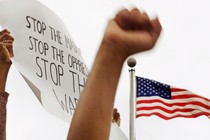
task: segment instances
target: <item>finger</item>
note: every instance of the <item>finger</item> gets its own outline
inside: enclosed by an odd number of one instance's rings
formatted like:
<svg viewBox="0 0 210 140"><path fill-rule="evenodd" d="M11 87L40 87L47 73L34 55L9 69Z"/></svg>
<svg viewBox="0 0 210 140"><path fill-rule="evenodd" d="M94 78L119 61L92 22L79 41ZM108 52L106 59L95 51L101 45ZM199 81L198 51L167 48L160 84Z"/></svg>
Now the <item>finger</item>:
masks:
<svg viewBox="0 0 210 140"><path fill-rule="evenodd" d="M152 26L151 23L149 16L148 17L147 13L143 12L141 12L136 8L134 9L130 12L131 16L129 16L129 19L130 23L133 27L133 29L139 29L150 28Z"/></svg>
<svg viewBox="0 0 210 140"><path fill-rule="evenodd" d="M118 112L116 112L114 116L114 119L117 121L120 117L120 113Z"/></svg>
<svg viewBox="0 0 210 140"><path fill-rule="evenodd" d="M9 44L14 42L14 39L8 39L4 38L3 41L0 41L0 44L4 44L7 43L5 44L9 43Z"/></svg>
<svg viewBox="0 0 210 140"><path fill-rule="evenodd" d="M5 61L6 62L11 62L10 57L9 51L8 50L5 44L4 46L3 44L2 48L3 48L0 53L0 56L1 60Z"/></svg>
<svg viewBox="0 0 210 140"><path fill-rule="evenodd" d="M3 43L13 43L14 40L5 40L7 39L3 40Z"/></svg>
<svg viewBox="0 0 210 140"><path fill-rule="evenodd" d="M0 48L2 48L2 46L9 46L13 44L14 43L6 42L8 43L0 42Z"/></svg>
<svg viewBox="0 0 210 140"><path fill-rule="evenodd" d="M136 12L140 14L142 13L138 8L134 8L130 11L132 12Z"/></svg>
<svg viewBox="0 0 210 140"><path fill-rule="evenodd" d="M158 18L155 18L155 19L151 21L152 25L152 31L151 29L150 33L152 37L154 42L156 42L160 35L162 28L161 24L160 23Z"/></svg>
<svg viewBox="0 0 210 140"><path fill-rule="evenodd" d="M136 8L134 9L129 12L129 11L125 9L121 11L116 15L115 20L122 29L127 30L128 30L145 29L146 27L146 29L152 27L151 22L147 14L146 13L142 13Z"/></svg>
<svg viewBox="0 0 210 140"><path fill-rule="evenodd" d="M14 57L13 45L11 44L12 45L8 45L6 46L10 56L10 58Z"/></svg>
<svg viewBox="0 0 210 140"><path fill-rule="evenodd" d="M0 36L4 34L5 33L11 34L10 33L10 31L6 29L5 29L0 32Z"/></svg>
<svg viewBox="0 0 210 140"><path fill-rule="evenodd" d="M11 58L12 57L14 56L13 49L13 44L11 43L0 43L0 51L2 51L7 50Z"/></svg>
<svg viewBox="0 0 210 140"><path fill-rule="evenodd" d="M13 40L14 42L14 39L10 34L6 33L5 36L4 40Z"/></svg>
<svg viewBox="0 0 210 140"><path fill-rule="evenodd" d="M117 109L115 108L114 107L113 112L117 112Z"/></svg>
<svg viewBox="0 0 210 140"><path fill-rule="evenodd" d="M114 116L117 112L117 109L115 107L113 110L113 118Z"/></svg>
<svg viewBox="0 0 210 140"><path fill-rule="evenodd" d="M118 112L116 115L116 119L115 117L116 121L119 119L120 119L120 114Z"/></svg>
<svg viewBox="0 0 210 140"><path fill-rule="evenodd" d="M14 38L10 35L8 33L4 33L0 38L0 41L9 40L14 40Z"/></svg>
<svg viewBox="0 0 210 140"><path fill-rule="evenodd" d="M10 39L10 40L14 39L12 36L7 33L4 33L0 38L0 40L1 42L5 40L6 39Z"/></svg>
<svg viewBox="0 0 210 140"><path fill-rule="evenodd" d="M124 9L119 12L118 13L115 18L115 20L121 28L126 30L127 28L128 30L128 25L130 25L126 22L128 21L127 18L129 14L129 11L126 9Z"/></svg>

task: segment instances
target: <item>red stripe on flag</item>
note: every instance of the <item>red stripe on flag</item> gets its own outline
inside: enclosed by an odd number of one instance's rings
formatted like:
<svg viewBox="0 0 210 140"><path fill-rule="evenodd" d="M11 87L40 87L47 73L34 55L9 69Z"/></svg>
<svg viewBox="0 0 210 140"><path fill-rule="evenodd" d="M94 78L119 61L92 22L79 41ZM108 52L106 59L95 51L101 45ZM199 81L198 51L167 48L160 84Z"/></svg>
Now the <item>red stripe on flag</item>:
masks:
<svg viewBox="0 0 210 140"><path fill-rule="evenodd" d="M169 110L160 106L155 106L151 107L141 107L137 108L137 111L146 110L151 110L158 109L170 114L172 114L178 112L191 112L195 110L196 109L188 108L178 108L171 110Z"/></svg>
<svg viewBox="0 0 210 140"><path fill-rule="evenodd" d="M172 91L170 92L175 92L188 91L186 89L174 88L169 89Z"/></svg>
<svg viewBox="0 0 210 140"><path fill-rule="evenodd" d="M171 103L167 103L163 101L156 99L152 99L154 100L143 100L137 101L137 105L140 104L138 105L142 104L146 104L150 105L152 103L160 103L168 107L178 106L181 107L185 107L187 105L195 105L200 106L202 107L210 110L210 106L198 101L181 102L176 102L178 103L173 102Z"/></svg>
<svg viewBox="0 0 210 140"><path fill-rule="evenodd" d="M148 117L154 115L155 115L163 119L167 120L179 117L188 118L196 118L203 115L209 116L209 114L207 113L201 112L196 114L186 115L182 115L180 114L169 117L170 116L164 116L163 114L156 112L148 114L138 114L137 113L136 118L141 117Z"/></svg>
<svg viewBox="0 0 210 140"><path fill-rule="evenodd" d="M204 97L194 94L187 94L179 95L173 94L172 99L182 99L186 98L184 99L195 98L199 98L204 100L208 102L210 102L210 99Z"/></svg>

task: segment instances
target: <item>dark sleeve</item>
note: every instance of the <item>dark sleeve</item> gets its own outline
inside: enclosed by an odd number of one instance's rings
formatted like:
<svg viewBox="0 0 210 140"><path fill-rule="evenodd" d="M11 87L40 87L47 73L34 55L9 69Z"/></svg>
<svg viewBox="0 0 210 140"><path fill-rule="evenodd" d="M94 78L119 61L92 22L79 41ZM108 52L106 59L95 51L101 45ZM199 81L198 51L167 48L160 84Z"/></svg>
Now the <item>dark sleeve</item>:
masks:
<svg viewBox="0 0 210 140"><path fill-rule="evenodd" d="M5 92L0 92L0 140L6 140L6 107L8 96L9 94Z"/></svg>

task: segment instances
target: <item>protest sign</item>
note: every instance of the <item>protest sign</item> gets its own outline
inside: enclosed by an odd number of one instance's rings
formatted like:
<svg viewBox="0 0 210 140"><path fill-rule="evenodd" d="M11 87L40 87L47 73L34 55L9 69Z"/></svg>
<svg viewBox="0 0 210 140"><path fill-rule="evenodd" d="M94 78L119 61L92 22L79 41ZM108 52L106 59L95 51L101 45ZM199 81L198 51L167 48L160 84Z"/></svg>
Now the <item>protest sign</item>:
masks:
<svg viewBox="0 0 210 140"><path fill-rule="evenodd" d="M14 50L15 56L13 60L14 64L36 95L46 110L68 122L69 122L75 109L81 92L87 79L88 71L83 59L81 56L81 51L74 43L66 27L59 17L49 9L36 0L6 0L1 2L0 6L1 10L0 16L1 18L1 26L8 28L11 32L15 39L14 46Z"/></svg>
<svg viewBox="0 0 210 140"><path fill-rule="evenodd" d="M30 87L44 108L49 112L67 122L70 122L73 114L75 110L81 93L88 77L88 70L81 55L80 49L76 46L65 25L55 13L39 2L35 0L2 0L0 3L0 19L1 19L0 23L2 27L7 28L11 31L12 35L15 39L14 46L14 50L15 56L13 60L13 63ZM123 135L122 131L118 130L115 134ZM113 131L120 128L114 127Z"/></svg>

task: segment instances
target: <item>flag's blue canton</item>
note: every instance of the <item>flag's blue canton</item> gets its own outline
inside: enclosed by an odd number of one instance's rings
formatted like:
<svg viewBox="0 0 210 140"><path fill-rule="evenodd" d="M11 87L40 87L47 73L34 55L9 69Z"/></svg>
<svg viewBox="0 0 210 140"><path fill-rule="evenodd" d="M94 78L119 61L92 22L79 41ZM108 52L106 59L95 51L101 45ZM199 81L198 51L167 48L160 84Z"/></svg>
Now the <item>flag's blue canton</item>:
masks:
<svg viewBox="0 0 210 140"><path fill-rule="evenodd" d="M146 97L151 96L159 96L165 99L171 99L171 95L170 86L166 84L161 83L156 81L143 78L139 77L136 77L137 91L137 97L144 96Z"/></svg>

